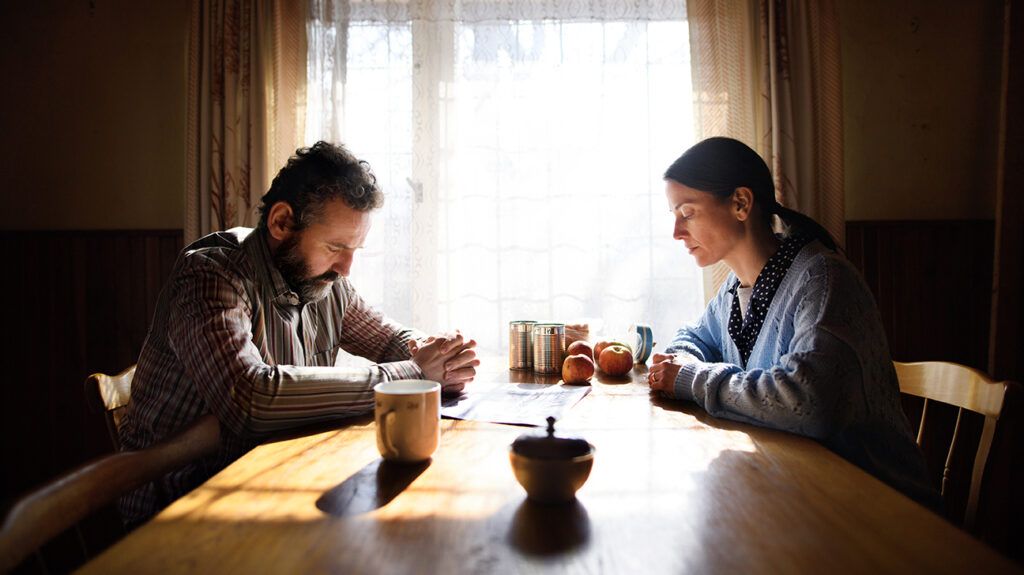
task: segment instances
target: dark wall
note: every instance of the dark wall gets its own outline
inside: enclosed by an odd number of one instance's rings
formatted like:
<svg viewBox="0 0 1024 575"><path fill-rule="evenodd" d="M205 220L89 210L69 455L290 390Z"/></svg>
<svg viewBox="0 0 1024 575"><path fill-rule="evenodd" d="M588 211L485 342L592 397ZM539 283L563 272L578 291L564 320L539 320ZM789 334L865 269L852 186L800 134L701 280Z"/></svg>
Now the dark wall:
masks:
<svg viewBox="0 0 1024 575"><path fill-rule="evenodd" d="M0 346L6 358L7 374L5 400L0 408L0 458L6 470L0 477L0 503L110 449L102 413L92 413L84 407L84 379L93 372L115 373L135 363L153 313L157 296L182 246L181 230L0 232L0 250L7 272L0 289L4 321Z"/></svg>
<svg viewBox="0 0 1024 575"><path fill-rule="evenodd" d="M837 0L836 5L839 17L843 102L844 183L846 216L850 221L891 220L992 219L995 212L997 149L1000 135L999 112L1003 0Z"/></svg>
<svg viewBox="0 0 1024 575"><path fill-rule="evenodd" d="M0 2L0 20L5 26L0 38L0 68L3 72L4 89L0 90L0 159L0 187L5 193L4 210L0 211L0 229L34 230L131 229L179 228L184 225L186 177L187 87L187 59L191 6L200 4L186 0L42 0Z"/></svg>
<svg viewBox="0 0 1024 575"><path fill-rule="evenodd" d="M847 257L861 272L875 296L886 330L893 359L900 361L944 360L965 364L983 371L987 370L994 240L994 222L990 220L945 220L941 221L863 221L847 223Z"/></svg>

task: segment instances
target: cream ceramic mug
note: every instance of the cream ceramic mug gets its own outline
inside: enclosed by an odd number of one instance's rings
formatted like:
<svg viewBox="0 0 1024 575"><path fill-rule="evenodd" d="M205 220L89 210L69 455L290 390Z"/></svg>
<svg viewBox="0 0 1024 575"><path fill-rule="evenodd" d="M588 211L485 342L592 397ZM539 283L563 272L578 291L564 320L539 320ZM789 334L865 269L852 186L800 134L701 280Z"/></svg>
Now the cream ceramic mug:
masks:
<svg viewBox="0 0 1024 575"><path fill-rule="evenodd" d="M379 453L387 460L402 462L419 462L430 458L439 443L440 433L440 383L428 380L400 380L379 383L374 386L376 435Z"/></svg>

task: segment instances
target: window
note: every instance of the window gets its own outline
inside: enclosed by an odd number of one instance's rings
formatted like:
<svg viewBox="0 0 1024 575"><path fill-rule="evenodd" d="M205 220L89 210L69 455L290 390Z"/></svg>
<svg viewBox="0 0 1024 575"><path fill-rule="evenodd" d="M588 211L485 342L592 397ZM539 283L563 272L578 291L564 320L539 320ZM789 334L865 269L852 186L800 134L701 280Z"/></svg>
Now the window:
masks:
<svg viewBox="0 0 1024 575"><path fill-rule="evenodd" d="M624 333L631 323L649 323L661 345L702 310L699 271L671 235L673 221L664 198L663 170L695 140L685 3L595 2L591 3L478 1L443 7L433 2L346 2L313 0L309 30L307 140L343 141L357 156L369 161L386 193L385 207L376 216L367 247L353 266L353 282L365 298L393 318L426 331L459 328L479 341L482 353L504 354L509 320L526 319L592 323L592 335Z"/></svg>

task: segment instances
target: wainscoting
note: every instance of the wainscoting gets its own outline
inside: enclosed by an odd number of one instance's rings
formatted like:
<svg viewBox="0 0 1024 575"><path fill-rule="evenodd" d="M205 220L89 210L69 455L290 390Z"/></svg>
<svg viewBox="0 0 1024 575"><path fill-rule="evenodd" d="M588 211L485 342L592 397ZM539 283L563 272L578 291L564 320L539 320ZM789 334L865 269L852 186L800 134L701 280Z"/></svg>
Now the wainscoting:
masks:
<svg viewBox="0 0 1024 575"><path fill-rule="evenodd" d="M894 359L901 361L947 360L986 370L987 362L994 246L994 222L989 220L973 221L923 221L847 222L847 257L861 272L876 298Z"/></svg>
<svg viewBox="0 0 1024 575"><path fill-rule="evenodd" d="M137 361L159 293L182 246L182 230L114 231L0 232L0 251L7 271L0 290L3 313L2 347L5 360L4 400L0 404L0 433L4 439L0 451L4 472L0 474L0 509L5 509L14 497L86 461L112 450L102 415L85 408L84 379L92 372L116 373ZM46 552L50 571L63 571L76 565L77 542L55 541L56 551ZM111 537L101 529L90 529L88 534L99 536L86 544L99 549Z"/></svg>
<svg viewBox="0 0 1024 575"><path fill-rule="evenodd" d="M116 373L134 363L146 334L160 288L170 272L183 240L181 230L123 231L0 232L0 248L8 273L1 289L5 319L3 337L8 376L0 415L3 437L2 461L10 472L2 474L2 492L5 497L25 489L110 449L102 416L84 410L84 380L92 372Z"/></svg>

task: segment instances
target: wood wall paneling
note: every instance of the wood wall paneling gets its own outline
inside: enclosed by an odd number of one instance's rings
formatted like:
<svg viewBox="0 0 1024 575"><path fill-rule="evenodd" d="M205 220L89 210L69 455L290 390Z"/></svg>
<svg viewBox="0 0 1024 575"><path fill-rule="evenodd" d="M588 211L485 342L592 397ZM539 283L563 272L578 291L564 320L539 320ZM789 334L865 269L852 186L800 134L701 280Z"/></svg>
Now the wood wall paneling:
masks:
<svg viewBox="0 0 1024 575"><path fill-rule="evenodd" d="M183 244L181 230L0 232L0 249L7 272L0 288L4 322L2 341L6 366L5 399L0 405L0 457L5 471L0 474L0 509L5 509L17 496L88 460L111 451L102 414L90 412L84 401L84 379L95 371L115 373L135 362L145 337L159 293ZM78 543L71 537L63 537L47 547L48 569L61 572L75 567ZM91 519L104 527L84 530L86 536L98 534L99 542L87 541L94 549L109 537L111 520L117 518L108 511L105 517Z"/></svg>
<svg viewBox="0 0 1024 575"><path fill-rule="evenodd" d="M3 345L15 377L8 390L15 397L3 403L2 424L7 432L16 432L23 440L3 442L3 460L18 462L18 474L3 474L2 493L7 498L109 449L101 418L84 410L82 397L84 377L95 371L116 372L135 362L154 311L157 296L181 248L182 235L180 230L153 231L0 232L0 250L12 273L2 287L7 319Z"/></svg>
<svg viewBox="0 0 1024 575"><path fill-rule="evenodd" d="M987 368L987 338L990 315L994 223L990 220L963 221L892 221L847 223L847 256L861 272L876 298L894 360L905 361L942 360L957 362L983 370Z"/></svg>

